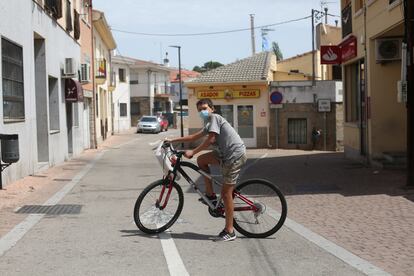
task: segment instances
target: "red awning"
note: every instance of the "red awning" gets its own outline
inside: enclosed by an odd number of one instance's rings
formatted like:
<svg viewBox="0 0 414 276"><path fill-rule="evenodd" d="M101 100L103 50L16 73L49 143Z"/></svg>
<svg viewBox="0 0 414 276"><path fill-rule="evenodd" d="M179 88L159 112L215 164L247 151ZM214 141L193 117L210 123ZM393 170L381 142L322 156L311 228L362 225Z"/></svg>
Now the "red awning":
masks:
<svg viewBox="0 0 414 276"><path fill-rule="evenodd" d="M68 102L82 102L83 100L83 89L81 83L75 80L71 79L66 79L65 82L65 100Z"/></svg>

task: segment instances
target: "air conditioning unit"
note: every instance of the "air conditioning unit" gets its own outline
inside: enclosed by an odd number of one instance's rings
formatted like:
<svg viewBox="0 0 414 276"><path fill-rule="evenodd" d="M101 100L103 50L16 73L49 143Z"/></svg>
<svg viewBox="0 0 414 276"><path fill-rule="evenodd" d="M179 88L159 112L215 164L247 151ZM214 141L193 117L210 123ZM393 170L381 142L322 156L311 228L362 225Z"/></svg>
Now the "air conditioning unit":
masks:
<svg viewBox="0 0 414 276"><path fill-rule="evenodd" d="M383 62L393 61L397 60L401 60L402 44L402 38L378 38L380 39L376 39L375 43L376 49L376 61L380 63Z"/></svg>
<svg viewBox="0 0 414 276"><path fill-rule="evenodd" d="M75 62L76 61L72 58L65 58L65 62L63 71L63 75L66 77L75 77L77 72Z"/></svg>
<svg viewBox="0 0 414 276"><path fill-rule="evenodd" d="M86 63L82 63L81 65L80 80L82 82L90 82L90 64Z"/></svg>

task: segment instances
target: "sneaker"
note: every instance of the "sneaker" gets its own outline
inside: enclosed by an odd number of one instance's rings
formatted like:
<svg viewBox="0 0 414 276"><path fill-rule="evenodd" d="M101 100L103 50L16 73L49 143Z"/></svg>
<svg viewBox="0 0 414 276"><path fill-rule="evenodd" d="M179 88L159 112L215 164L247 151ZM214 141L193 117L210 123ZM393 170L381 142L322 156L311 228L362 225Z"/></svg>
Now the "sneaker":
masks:
<svg viewBox="0 0 414 276"><path fill-rule="evenodd" d="M221 241L232 241L236 239L236 235L234 231L232 233L228 233L225 229L219 233L218 237L212 240L216 242Z"/></svg>
<svg viewBox="0 0 414 276"><path fill-rule="evenodd" d="M210 196L206 195L207 198L212 201L212 202L214 206L217 202L217 198L216 194L214 194ZM208 205L203 198L199 198L199 200L198 198L199 202L204 203L202 204Z"/></svg>

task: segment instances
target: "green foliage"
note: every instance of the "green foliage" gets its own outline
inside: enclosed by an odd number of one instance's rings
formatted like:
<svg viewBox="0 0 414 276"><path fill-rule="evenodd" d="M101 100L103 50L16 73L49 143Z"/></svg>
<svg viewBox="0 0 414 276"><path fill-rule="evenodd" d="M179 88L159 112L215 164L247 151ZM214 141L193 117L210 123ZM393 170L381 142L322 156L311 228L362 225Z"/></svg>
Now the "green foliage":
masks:
<svg viewBox="0 0 414 276"><path fill-rule="evenodd" d="M201 66L195 66L192 70L200 73L206 72L213 69L217 68L221 66L223 66L223 64L219 62L215 61L211 61L204 63L204 65L200 67Z"/></svg>
<svg viewBox="0 0 414 276"><path fill-rule="evenodd" d="M281 60L283 59L283 55L281 51L277 42L272 42L272 49L275 55L276 55L277 61Z"/></svg>

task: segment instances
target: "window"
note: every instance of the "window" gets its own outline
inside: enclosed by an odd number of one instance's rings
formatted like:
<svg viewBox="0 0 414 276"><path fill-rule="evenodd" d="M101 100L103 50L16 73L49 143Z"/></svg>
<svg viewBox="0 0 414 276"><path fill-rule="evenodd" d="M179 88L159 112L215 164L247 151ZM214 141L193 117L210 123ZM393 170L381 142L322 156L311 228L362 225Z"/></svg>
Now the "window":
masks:
<svg viewBox="0 0 414 276"><path fill-rule="evenodd" d="M127 104L125 103L120 103L120 116L122 117L126 117L127 115Z"/></svg>
<svg viewBox="0 0 414 276"><path fill-rule="evenodd" d="M130 76L130 84L138 84L139 82L139 78L138 73L131 73Z"/></svg>
<svg viewBox="0 0 414 276"><path fill-rule="evenodd" d="M59 131L60 129L59 116L59 96L58 79L53 77L49 77L48 83L49 87L49 119L50 131Z"/></svg>
<svg viewBox="0 0 414 276"><path fill-rule="evenodd" d="M289 118L288 121L288 144L296 144L294 145L303 144L307 144L307 119L305 118Z"/></svg>
<svg viewBox="0 0 414 276"><path fill-rule="evenodd" d="M2 45L2 77L3 99L3 113L4 121L24 120L25 116L24 103L24 88L23 55L23 49L19 46L2 37L1 41Z"/></svg>
<svg viewBox="0 0 414 276"><path fill-rule="evenodd" d="M140 112L140 103L138 102L132 102L131 105L131 115L138 115L142 114Z"/></svg>
<svg viewBox="0 0 414 276"><path fill-rule="evenodd" d="M72 21L72 13L71 2L68 0L66 0L66 31L71 32L73 30Z"/></svg>
<svg viewBox="0 0 414 276"><path fill-rule="evenodd" d="M121 82L125 82L125 69L121 68L119 68L119 81Z"/></svg>
<svg viewBox="0 0 414 276"><path fill-rule="evenodd" d="M224 118L234 127L234 118L233 105L215 105L215 113L219 114L220 115Z"/></svg>
<svg viewBox="0 0 414 276"><path fill-rule="evenodd" d="M364 66L363 62L359 62L346 66L345 67L345 118L346 122L358 122L360 118L360 112L359 110L360 100L359 100L363 92L362 88L364 87L364 80L363 82L364 74Z"/></svg>
<svg viewBox="0 0 414 276"><path fill-rule="evenodd" d="M85 20L88 24L89 22L89 9L90 3L89 5L90 0L81 0L81 15L84 21Z"/></svg>

